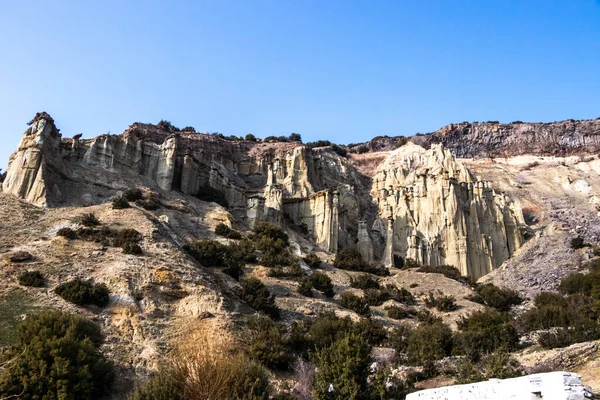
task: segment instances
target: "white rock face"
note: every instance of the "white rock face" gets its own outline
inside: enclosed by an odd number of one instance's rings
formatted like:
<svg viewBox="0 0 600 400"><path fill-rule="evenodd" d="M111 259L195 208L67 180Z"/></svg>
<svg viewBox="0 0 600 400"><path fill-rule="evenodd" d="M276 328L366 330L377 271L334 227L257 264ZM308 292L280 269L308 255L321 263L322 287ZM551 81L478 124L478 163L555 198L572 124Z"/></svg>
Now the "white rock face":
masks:
<svg viewBox="0 0 600 400"><path fill-rule="evenodd" d="M505 196L495 192L490 182L475 181L466 167L441 145L434 145L429 151L410 143L391 153L374 176L372 194L378 203L379 219L373 226L387 240L383 259L384 263L391 265L394 254L415 260L421 264L434 266L449 265L456 267L465 275L480 277L498 267L522 245L523 239L519 226L524 223L521 210Z"/></svg>
<svg viewBox="0 0 600 400"><path fill-rule="evenodd" d="M434 389L423 390L407 395L406 400L530 400L534 399L557 400L581 400L592 398L592 392L582 384L581 377L577 374L566 372L550 372L503 380L493 379L488 381L470 384L450 386Z"/></svg>
<svg viewBox="0 0 600 400"><path fill-rule="evenodd" d="M48 197L60 195L56 182L64 172L64 167L59 156L60 136L51 120L44 118L36 118L32 124L28 127L23 136L16 152L11 156L6 178L2 186L4 192L13 194L35 205L44 206L48 205Z"/></svg>

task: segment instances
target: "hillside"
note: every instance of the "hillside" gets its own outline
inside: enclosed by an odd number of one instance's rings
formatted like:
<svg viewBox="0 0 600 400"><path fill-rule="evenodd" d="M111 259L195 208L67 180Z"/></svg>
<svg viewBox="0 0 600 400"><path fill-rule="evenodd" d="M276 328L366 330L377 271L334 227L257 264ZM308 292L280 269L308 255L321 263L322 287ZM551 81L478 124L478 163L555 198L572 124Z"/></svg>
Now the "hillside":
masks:
<svg viewBox="0 0 600 400"><path fill-rule="evenodd" d="M574 346L544 350L535 340L546 328L517 326L522 316L535 309L533 300L542 291L555 291L563 278L586 269L598 256L600 167L594 134L598 134L598 120L558 124L505 124L457 124L427 136L416 137L396 148L377 139L376 151L344 156L332 146L305 145L298 141L255 141L171 130L163 126L135 123L121 135L106 135L87 140L62 138L50 115L38 113L11 159L0 197L0 268L5 284L0 289L0 348L16 344L16 326L26 316L53 308L84 316L98 324L106 337L100 351L115 364L116 379L109 398L121 399L178 356L178 351L203 339L238 350L267 366L273 390L306 400L306 374L316 362L307 349L319 350L311 323L335 324L335 330L358 329L369 347L370 359L410 387L431 387L461 379L461 357L468 357L467 335L462 321L477 312L510 311L498 325L516 330L507 349L523 365L518 371L546 368L589 371L596 367L597 337L587 331ZM74 305L57 294L57 288L74 279L106 285L110 294L107 306ZM262 309L280 325L267 335L251 321L258 308L254 295L263 290L258 286L245 290L249 278L258 278L273 296L272 309ZM440 353L416 355L421 335L431 325L439 335L448 325L452 343ZM273 360L256 356L256 339L266 340L266 349L282 346L295 358L283 368ZM46 280L41 288L19 284L23 271L39 271ZM472 367L496 354L500 349L477 350ZM326 312L350 319L345 328ZM525 137L536 145L522 157ZM98 221L86 226L84 216L93 214ZM600 384L587 373L588 383L600 391ZM596 294L588 292L581 301L586 304ZM580 239L585 246L573 246L572 239ZM395 398L389 393L376 398Z"/></svg>

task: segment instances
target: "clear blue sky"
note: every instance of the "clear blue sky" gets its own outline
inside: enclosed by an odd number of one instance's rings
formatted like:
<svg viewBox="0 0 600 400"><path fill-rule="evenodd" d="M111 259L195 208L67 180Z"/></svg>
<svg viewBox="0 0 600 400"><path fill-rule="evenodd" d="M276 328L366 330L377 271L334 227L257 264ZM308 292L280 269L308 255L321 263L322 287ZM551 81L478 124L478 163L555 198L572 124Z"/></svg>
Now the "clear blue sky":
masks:
<svg viewBox="0 0 600 400"><path fill-rule="evenodd" d="M404 135L432 131L444 125L465 120L550 121L572 118L583 119L600 117L600 0L536 1L532 0L348 1L321 0L183 1L16 1L0 0L0 167L5 168L10 153L15 149L28 120L39 110L50 112L65 137L82 132L86 138L109 132L120 133L133 121L156 122L166 118L181 127L192 124L197 130L239 135L253 133L260 137L300 132L305 140L327 139L341 143L364 141L376 135Z"/></svg>

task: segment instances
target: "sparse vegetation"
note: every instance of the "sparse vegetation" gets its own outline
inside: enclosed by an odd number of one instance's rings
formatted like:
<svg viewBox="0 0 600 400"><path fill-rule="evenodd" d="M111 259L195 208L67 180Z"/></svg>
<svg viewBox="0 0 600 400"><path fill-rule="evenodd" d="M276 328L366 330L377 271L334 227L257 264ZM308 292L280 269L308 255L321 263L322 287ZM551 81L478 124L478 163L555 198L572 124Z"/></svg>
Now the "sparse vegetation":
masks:
<svg viewBox="0 0 600 400"><path fill-rule="evenodd" d="M291 354L286 347L284 339L285 330L283 326L280 326L267 317L262 315L250 317L247 323L247 327L251 339L248 350L249 357L270 369L285 371L289 369L293 359Z"/></svg>
<svg viewBox="0 0 600 400"><path fill-rule="evenodd" d="M438 273L442 274L448 278L452 279L465 284L470 285L473 283L469 277L463 276L461 275L460 271L456 268L452 266L446 265L436 266L438 267L425 266L421 266L418 270L418 272L429 273Z"/></svg>
<svg viewBox="0 0 600 400"><path fill-rule="evenodd" d="M252 277L244 278L240 283L240 289L238 292L239 297L246 302L249 306L258 311L263 312L275 319L279 318L279 309L275 304L275 296L273 296L267 288L259 279Z"/></svg>
<svg viewBox="0 0 600 400"><path fill-rule="evenodd" d="M88 281L83 281L79 279L75 279L61 284L54 290L57 295L70 302L79 306L94 305L101 307L105 307L109 302L109 291L107 286L103 284L93 284Z"/></svg>
<svg viewBox="0 0 600 400"><path fill-rule="evenodd" d="M82 225L88 227L92 227L101 225L100 221L94 213L85 213L76 219L77 222Z"/></svg>
<svg viewBox="0 0 600 400"><path fill-rule="evenodd" d="M406 351L409 362L418 365L422 365L430 369L433 368L433 362L441 359L450 355L452 350L452 332L446 324L437 321L432 323L423 323L413 330L408 337Z"/></svg>
<svg viewBox="0 0 600 400"><path fill-rule="evenodd" d="M273 224L266 222L257 222L250 238L255 244L257 249L263 253L261 260L262 264L269 267L285 266L290 265L298 261L290 254L288 247L289 245L289 239L287 234L280 228Z"/></svg>
<svg viewBox="0 0 600 400"><path fill-rule="evenodd" d="M458 309L458 306L454 297L446 295L441 294L440 292L437 296L434 292L429 292L428 296L425 299L425 305L429 308L435 308L442 312L449 312Z"/></svg>
<svg viewBox="0 0 600 400"><path fill-rule="evenodd" d="M513 351L518 348L519 340L519 335L516 330L512 317L507 313L502 313L492 310L474 312L467 317L461 318L457 323L460 331L455 336L455 347L454 351L458 354L465 355L477 362L483 355L487 355L499 351Z"/></svg>
<svg viewBox="0 0 600 400"><path fill-rule="evenodd" d="M364 260L358 249L351 247L346 247L339 250L334 261L335 268L371 273L376 275L385 276L389 275L389 272L384 266L372 265Z"/></svg>
<svg viewBox="0 0 600 400"><path fill-rule="evenodd" d="M312 289L312 283L310 278L308 277L303 277L298 283L297 292L302 295L307 297L311 297L313 296Z"/></svg>
<svg viewBox="0 0 600 400"><path fill-rule="evenodd" d="M478 285L474 288L478 296L468 298L471 300L488 306L502 312L510 310L513 306L521 304L523 302L523 298L516 291L508 289L502 289L492 284L485 284L483 285Z"/></svg>
<svg viewBox="0 0 600 400"><path fill-rule="evenodd" d="M132 188L134 189L129 189L124 192L122 196L125 199L130 202L135 202L143 199L143 193L140 189L136 188Z"/></svg>
<svg viewBox="0 0 600 400"><path fill-rule="evenodd" d="M571 248L576 249L580 249L586 247L587 245L585 242L583 237L579 236L578 236L570 240L570 242Z"/></svg>
<svg viewBox="0 0 600 400"><path fill-rule="evenodd" d="M254 249L252 244L244 240L237 244L224 245L214 240L194 240L184 246L184 250L205 267L218 267L223 268L223 271L235 279L239 279L242 274L244 266L246 262L255 262Z"/></svg>
<svg viewBox="0 0 600 400"><path fill-rule="evenodd" d="M371 289L379 289L380 287L379 281L367 274L363 274L355 278L351 278L350 286L353 288L364 289L362 290Z"/></svg>
<svg viewBox="0 0 600 400"><path fill-rule="evenodd" d="M72 240L78 239L77 238L77 233L73 230L70 228L62 228L57 231L57 236L61 236L67 239Z"/></svg>
<svg viewBox="0 0 600 400"><path fill-rule="evenodd" d="M360 315L366 316L370 315L370 308L366 300L363 298L355 295L350 292L342 293L340 300L340 305L345 308L349 309L355 312Z"/></svg>
<svg viewBox="0 0 600 400"><path fill-rule="evenodd" d="M26 271L19 275L18 280L20 285L32 287L43 287L45 284L45 279L43 275L42 275L40 271L34 270L36 271Z"/></svg>
<svg viewBox="0 0 600 400"><path fill-rule="evenodd" d="M317 399L338 400L368 398L367 378L369 374L370 354L371 349L362 336L350 333L338 339L329 346L321 348L316 352L312 358L317 368L313 388ZM329 388L333 386L333 391Z"/></svg>
<svg viewBox="0 0 600 400"><path fill-rule="evenodd" d="M313 253L309 253L303 260L309 267L313 269L317 269L321 267L322 260L315 254Z"/></svg>
<svg viewBox="0 0 600 400"><path fill-rule="evenodd" d="M386 308L386 310L388 317L397 320L408 318L409 316L408 312L401 307L395 306L390 306Z"/></svg>
<svg viewBox="0 0 600 400"><path fill-rule="evenodd" d="M240 240L242 239L242 235L238 232L232 229L223 223L219 223L215 228L215 232L217 235L236 240Z"/></svg>
<svg viewBox="0 0 600 400"><path fill-rule="evenodd" d="M501 351L484 356L481 361L475 363L467 357L459 362L457 370L457 384L465 384L484 381L491 379L506 379L521 376L525 374L523 367L519 364L517 360L510 355L510 353Z"/></svg>
<svg viewBox="0 0 600 400"><path fill-rule="evenodd" d="M14 359L12 367L0 373L0 398L55 399L75 400L95 399L109 393L114 377L112 364L107 361L99 351L103 338L98 326L83 318L58 311L51 311L28 317L18 328L18 342L10 347L8 351L0 356L0 362Z"/></svg>
<svg viewBox="0 0 600 400"><path fill-rule="evenodd" d="M332 282L328 276L323 273L315 272L310 277L310 282L314 288L322 293L327 297L332 297L335 295Z"/></svg>
<svg viewBox="0 0 600 400"><path fill-rule="evenodd" d="M119 196L112 201L112 208L116 210L121 209L125 209L130 208L130 205L126 198L122 197L124 196Z"/></svg>

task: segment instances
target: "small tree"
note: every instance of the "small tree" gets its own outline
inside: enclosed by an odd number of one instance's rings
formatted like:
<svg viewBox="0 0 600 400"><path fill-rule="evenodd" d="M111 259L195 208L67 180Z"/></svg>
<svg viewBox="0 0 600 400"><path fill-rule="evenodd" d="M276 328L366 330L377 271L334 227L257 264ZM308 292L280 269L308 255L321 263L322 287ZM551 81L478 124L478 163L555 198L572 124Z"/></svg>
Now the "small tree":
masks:
<svg viewBox="0 0 600 400"><path fill-rule="evenodd" d="M112 366L102 355L99 350L103 337L98 326L81 317L58 311L48 311L35 316L30 316L18 327L18 340L0 360L0 364L7 359L15 359L9 371L0 372L0 398L49 399L79 400L96 399L108 393L114 378Z"/></svg>
<svg viewBox="0 0 600 400"><path fill-rule="evenodd" d="M312 358L317 368L313 386L314 392L318 400L341 400L366 398L368 391L367 378L369 374L370 354L371 348L363 337L354 333L350 333L337 340L330 346L319 349Z"/></svg>

